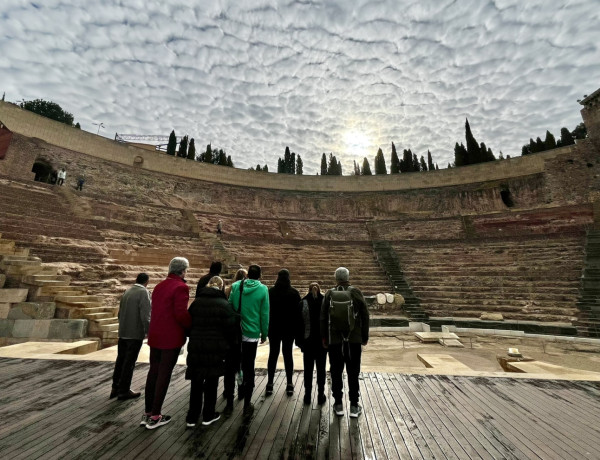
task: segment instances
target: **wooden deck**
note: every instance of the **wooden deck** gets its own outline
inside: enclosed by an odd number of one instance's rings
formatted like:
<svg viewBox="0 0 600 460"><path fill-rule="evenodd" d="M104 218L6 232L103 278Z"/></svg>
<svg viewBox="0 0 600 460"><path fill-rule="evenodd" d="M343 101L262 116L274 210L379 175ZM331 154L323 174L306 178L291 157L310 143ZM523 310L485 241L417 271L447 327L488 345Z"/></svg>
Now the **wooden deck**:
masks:
<svg viewBox="0 0 600 460"><path fill-rule="evenodd" d="M0 363L0 452L3 459L68 458L94 459L149 458L161 459L198 458L214 459L219 458L304 458L499 459L600 459L600 383L520 379L364 373L361 382L363 413L360 418L336 417L332 412L330 399L323 407L316 404L316 393L310 406L303 404L303 374L294 374L296 391L292 397L285 396L283 373L277 373L274 396L264 397L266 375L257 376L254 413L249 417L243 417L241 403L236 402L233 413L208 427L185 428L185 420L190 384L183 379L184 366L176 366L163 411L174 418L170 424L153 431L138 426L144 408L142 399L123 402L108 399L113 363L97 362L3 359ZM134 375L133 389L142 388L148 365L139 364ZM217 410L223 410L225 401L220 397Z"/></svg>

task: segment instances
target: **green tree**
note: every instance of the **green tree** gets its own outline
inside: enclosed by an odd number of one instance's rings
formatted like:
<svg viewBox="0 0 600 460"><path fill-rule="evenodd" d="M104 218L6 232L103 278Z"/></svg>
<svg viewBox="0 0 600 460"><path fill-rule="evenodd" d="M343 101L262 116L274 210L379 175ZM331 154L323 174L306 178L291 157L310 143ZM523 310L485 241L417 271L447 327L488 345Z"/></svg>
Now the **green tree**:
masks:
<svg viewBox="0 0 600 460"><path fill-rule="evenodd" d="M195 144L194 138L192 138L189 143L188 151L187 155L187 159L194 160L196 159L196 155Z"/></svg>
<svg viewBox="0 0 600 460"><path fill-rule="evenodd" d="M566 127L562 127L564 128L561 128L561 146L565 146L572 145L574 144L574 140L572 135Z"/></svg>
<svg viewBox="0 0 600 460"><path fill-rule="evenodd" d="M268 167L268 166L269 165L265 164L262 169L263 172L269 172Z"/></svg>
<svg viewBox="0 0 600 460"><path fill-rule="evenodd" d="M455 160L454 164L456 168L457 167L463 166L468 164L467 162L467 158L468 154L466 149L462 143L459 146L458 142L456 142L454 150Z"/></svg>
<svg viewBox="0 0 600 460"><path fill-rule="evenodd" d="M218 151L218 155L216 155L214 160L215 164L223 166L227 166L227 157L226 153L223 149L219 149Z"/></svg>
<svg viewBox="0 0 600 460"><path fill-rule="evenodd" d="M288 169L287 172L289 174L295 174L296 166L296 156L295 152L292 152L290 159L290 161L287 168Z"/></svg>
<svg viewBox="0 0 600 460"><path fill-rule="evenodd" d="M380 148L379 148L376 155L375 160L375 174L380 175L382 175L387 174L387 170L385 161L382 149Z"/></svg>
<svg viewBox="0 0 600 460"><path fill-rule="evenodd" d="M290 167L292 160L291 152L290 151L289 147L286 146L284 155L283 164L283 173L290 173L291 168Z"/></svg>
<svg viewBox="0 0 600 460"><path fill-rule="evenodd" d="M546 132L546 136L544 141L545 149L548 150L556 148L556 141L554 135L547 130Z"/></svg>
<svg viewBox="0 0 600 460"><path fill-rule="evenodd" d="M396 174L400 173L400 161L398 157L394 143L392 142L391 164L390 167L390 174Z"/></svg>
<svg viewBox="0 0 600 460"><path fill-rule="evenodd" d="M227 156L227 166L230 167L234 167L234 165L232 161L231 156ZM266 168L266 165L265 166Z"/></svg>
<svg viewBox="0 0 600 460"><path fill-rule="evenodd" d="M214 161L213 153L211 144L208 144L204 153L203 154L203 161L206 163L211 163L211 165Z"/></svg>
<svg viewBox="0 0 600 460"><path fill-rule="evenodd" d="M184 135L182 139L179 146L178 155L176 156L183 158L187 158L188 135Z"/></svg>
<svg viewBox="0 0 600 460"><path fill-rule="evenodd" d="M325 153L322 154L321 163L321 175L327 175L327 158Z"/></svg>
<svg viewBox="0 0 600 460"><path fill-rule="evenodd" d="M413 154L413 171L418 172L420 171L420 164L419 159L418 159L416 154Z"/></svg>
<svg viewBox="0 0 600 460"><path fill-rule="evenodd" d="M300 155L298 153L296 160L296 174L299 175L303 175L303 162Z"/></svg>
<svg viewBox="0 0 600 460"><path fill-rule="evenodd" d="M342 175L342 171L341 162L338 162L336 157L331 153L330 152L329 161L329 162L326 174L329 175Z"/></svg>
<svg viewBox="0 0 600 460"><path fill-rule="evenodd" d="M262 169L260 165L261 164L257 164L256 169L254 170L258 171L262 171Z"/></svg>
<svg viewBox="0 0 600 460"><path fill-rule="evenodd" d="M432 160L431 152L428 149L427 160L428 166L428 170L430 170L430 171L435 169L434 166L434 164Z"/></svg>
<svg viewBox="0 0 600 460"><path fill-rule="evenodd" d="M19 104L20 107L26 110L33 112L37 114L68 125L72 127L74 119L72 114L64 110L59 104L41 99L37 99L30 101L24 101Z"/></svg>
<svg viewBox="0 0 600 460"><path fill-rule="evenodd" d="M582 121L571 133L572 137L575 139L585 139L587 136L587 129L584 123Z"/></svg>
<svg viewBox="0 0 600 460"><path fill-rule="evenodd" d="M168 155L175 156L176 152L177 142L176 136L174 131L173 129L170 135L167 147L167 152L166 152Z"/></svg>
<svg viewBox="0 0 600 460"><path fill-rule="evenodd" d="M361 174L360 172L360 168L355 159L354 161L353 159L354 165L353 175L359 176Z"/></svg>
<svg viewBox="0 0 600 460"><path fill-rule="evenodd" d="M420 167L421 171L427 171L428 169L427 165L423 156L421 156L420 159Z"/></svg>
<svg viewBox="0 0 600 460"><path fill-rule="evenodd" d="M546 149L545 146L544 142L542 141L540 137L537 137L536 140L536 146L537 152L542 152Z"/></svg>
<svg viewBox="0 0 600 460"><path fill-rule="evenodd" d="M413 159L413 155L410 149L404 149L403 152L403 157L401 161L400 159L400 171L404 173L406 172L410 172L414 171Z"/></svg>
<svg viewBox="0 0 600 460"><path fill-rule="evenodd" d="M365 176L368 175L372 175L370 165L367 158L365 157L363 161L362 169L360 174Z"/></svg>
<svg viewBox="0 0 600 460"><path fill-rule="evenodd" d="M277 173L284 173L284 161L282 158L278 158L278 162Z"/></svg>
<svg viewBox="0 0 600 460"><path fill-rule="evenodd" d="M521 155L524 156L530 154L531 154L530 145L528 144L526 144L522 146L522 148Z"/></svg>
<svg viewBox="0 0 600 460"><path fill-rule="evenodd" d="M78 129L81 129L80 123L78 122L77 122L74 127Z"/></svg>
<svg viewBox="0 0 600 460"><path fill-rule="evenodd" d="M472 134L468 119L466 119L465 126L466 148L467 153L466 160L466 164L473 164L478 163L482 161L482 157L480 147Z"/></svg>

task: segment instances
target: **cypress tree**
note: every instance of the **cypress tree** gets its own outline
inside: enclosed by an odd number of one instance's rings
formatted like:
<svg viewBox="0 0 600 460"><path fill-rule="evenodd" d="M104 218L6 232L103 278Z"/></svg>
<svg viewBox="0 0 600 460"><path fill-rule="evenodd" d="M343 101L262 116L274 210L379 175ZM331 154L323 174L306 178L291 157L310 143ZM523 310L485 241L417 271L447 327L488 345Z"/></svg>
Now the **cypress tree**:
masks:
<svg viewBox="0 0 600 460"><path fill-rule="evenodd" d="M167 152L166 152L168 155L175 156L177 143L176 136L174 131L173 129L170 135L167 147Z"/></svg>
<svg viewBox="0 0 600 460"><path fill-rule="evenodd" d="M282 158L278 158L278 162L277 173L284 173L284 165L283 167L284 160Z"/></svg>
<svg viewBox="0 0 600 460"><path fill-rule="evenodd" d="M303 175L303 162L300 155L298 153L296 160L296 174L299 175Z"/></svg>
<svg viewBox="0 0 600 460"><path fill-rule="evenodd" d="M269 165L265 164L262 169L263 172L269 172L268 167L268 166Z"/></svg>
<svg viewBox="0 0 600 460"><path fill-rule="evenodd" d="M420 159L420 165L421 171L427 171L428 169L428 168L423 156L421 156Z"/></svg>
<svg viewBox="0 0 600 460"><path fill-rule="evenodd" d="M454 152L455 156L455 161L454 163L455 167L459 167L468 164L467 161L467 151L463 144L461 142L460 146L456 141Z"/></svg>
<svg viewBox="0 0 600 460"><path fill-rule="evenodd" d="M381 148L379 148L376 155L375 160L375 174L380 175L387 174L387 170L383 153Z"/></svg>
<svg viewBox="0 0 600 460"><path fill-rule="evenodd" d="M486 161L495 161L496 159L491 149L492 148L488 148L486 154Z"/></svg>
<svg viewBox="0 0 600 460"><path fill-rule="evenodd" d="M396 174L400 173L400 161L398 157L394 143L392 142L391 164L390 167L390 174Z"/></svg>
<svg viewBox="0 0 600 460"><path fill-rule="evenodd" d="M540 137L537 137L536 140L536 144L537 152L541 152L545 150L545 145L543 141L542 141Z"/></svg>
<svg viewBox="0 0 600 460"><path fill-rule="evenodd" d="M418 159L416 154L413 154L413 171L418 172L420 171L420 164L419 159Z"/></svg>
<svg viewBox="0 0 600 460"><path fill-rule="evenodd" d="M481 156L480 147L472 134L468 119L466 119L465 126L466 148L467 153L466 160L465 164L472 164L481 162Z"/></svg>
<svg viewBox="0 0 600 460"><path fill-rule="evenodd" d="M526 144L522 146L522 150L521 155L523 156L527 155L531 153L530 146L529 144Z"/></svg>
<svg viewBox="0 0 600 460"><path fill-rule="evenodd" d="M336 157L331 153L330 154L329 159L329 163L326 174L329 175L342 175L342 173L341 162L338 162Z"/></svg>
<svg viewBox="0 0 600 460"><path fill-rule="evenodd" d="M572 145L574 144L574 140L571 134L567 128L563 127L562 129L561 127L561 146L565 146Z"/></svg>
<svg viewBox="0 0 600 460"><path fill-rule="evenodd" d="M213 163L213 156L211 144L208 144L206 148L206 150L203 155L203 161L207 163Z"/></svg>
<svg viewBox="0 0 600 460"><path fill-rule="evenodd" d="M400 171L403 172L411 172L414 170L413 163L412 153L410 149L404 149L403 152L403 157L401 161L400 162Z"/></svg>
<svg viewBox="0 0 600 460"><path fill-rule="evenodd" d="M291 153L290 162L288 166L288 174L295 174L296 168L296 155L293 151L292 155Z"/></svg>
<svg viewBox="0 0 600 460"><path fill-rule="evenodd" d="M181 140L177 156L183 158L187 158L187 156L188 136L186 134Z"/></svg>
<svg viewBox="0 0 600 460"><path fill-rule="evenodd" d="M372 175L370 165L367 158L365 157L363 161L362 169L361 171L361 175Z"/></svg>
<svg viewBox="0 0 600 460"><path fill-rule="evenodd" d="M547 130L546 132L546 136L544 142L545 149L548 150L556 148L556 141L554 135Z"/></svg>
<svg viewBox="0 0 600 460"><path fill-rule="evenodd" d="M187 158L191 160L195 160L196 159L196 155L195 144L194 138L192 138L189 143Z"/></svg>
<svg viewBox="0 0 600 460"><path fill-rule="evenodd" d="M216 159L215 163L222 166L227 166L227 156L225 152L221 149L219 149L219 154L217 158Z"/></svg>
<svg viewBox="0 0 600 460"><path fill-rule="evenodd" d="M257 171L262 171L262 169L260 165L258 164L257 163L256 170Z"/></svg>
<svg viewBox="0 0 600 460"><path fill-rule="evenodd" d="M431 153L429 149L428 152L427 160L428 166L428 170L434 170L434 165L432 159Z"/></svg>
<svg viewBox="0 0 600 460"><path fill-rule="evenodd" d="M360 168L355 159L354 161L353 159L354 163L354 170L353 175L360 175Z"/></svg>
<svg viewBox="0 0 600 460"><path fill-rule="evenodd" d="M583 122L581 122L581 123L577 125L575 129L571 132L571 136L575 139L585 139L587 136L587 128Z"/></svg>
<svg viewBox="0 0 600 460"><path fill-rule="evenodd" d="M227 166L230 167L234 167L234 165L232 161L230 154L228 157L227 155Z"/></svg>
<svg viewBox="0 0 600 460"><path fill-rule="evenodd" d="M327 154L323 153L321 161L321 175L327 175L327 160L326 155Z"/></svg>
<svg viewBox="0 0 600 460"><path fill-rule="evenodd" d="M285 173L289 173L290 169L291 157L291 153L289 147L286 146L283 161L283 172Z"/></svg>

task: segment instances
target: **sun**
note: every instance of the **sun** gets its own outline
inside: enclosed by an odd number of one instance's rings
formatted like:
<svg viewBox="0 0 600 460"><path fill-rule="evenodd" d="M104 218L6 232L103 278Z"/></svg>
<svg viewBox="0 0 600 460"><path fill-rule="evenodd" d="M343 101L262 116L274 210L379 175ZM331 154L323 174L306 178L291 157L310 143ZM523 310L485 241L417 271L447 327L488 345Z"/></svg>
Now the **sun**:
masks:
<svg viewBox="0 0 600 460"><path fill-rule="evenodd" d="M371 142L369 138L364 132L351 130L344 133L343 138L344 145L345 149L345 153L349 155L354 158L361 158L368 155L368 151L371 145Z"/></svg>

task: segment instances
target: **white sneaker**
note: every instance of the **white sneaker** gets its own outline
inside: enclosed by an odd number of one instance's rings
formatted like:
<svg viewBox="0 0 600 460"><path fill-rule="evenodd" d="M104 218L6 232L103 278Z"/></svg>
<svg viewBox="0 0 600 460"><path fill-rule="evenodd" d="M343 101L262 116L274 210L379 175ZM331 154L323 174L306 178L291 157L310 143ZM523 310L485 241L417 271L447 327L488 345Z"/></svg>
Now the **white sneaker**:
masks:
<svg viewBox="0 0 600 460"><path fill-rule="evenodd" d="M362 412L362 407L358 404L356 405L351 405L350 410L350 417L355 418L359 417L359 416Z"/></svg>
<svg viewBox="0 0 600 460"><path fill-rule="evenodd" d="M211 420L207 420L202 422L202 425L207 426L219 420L220 418L220 413L215 411L214 416Z"/></svg>

